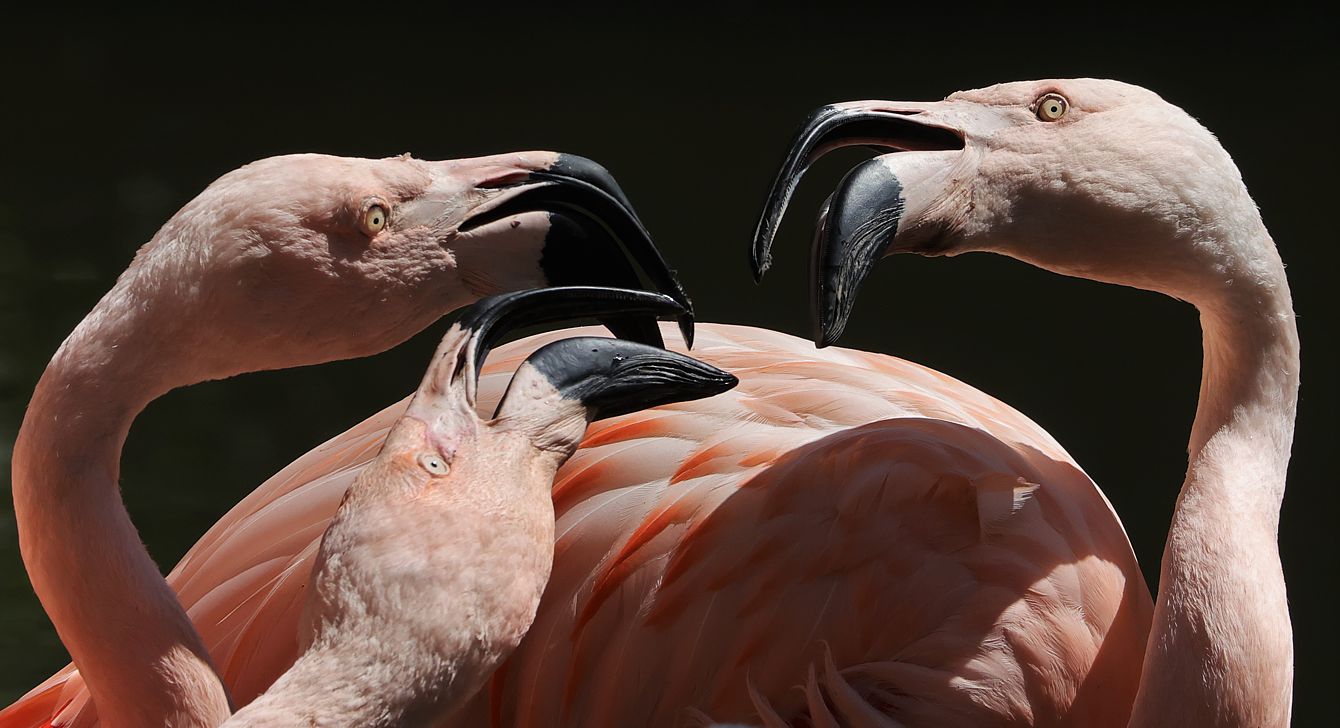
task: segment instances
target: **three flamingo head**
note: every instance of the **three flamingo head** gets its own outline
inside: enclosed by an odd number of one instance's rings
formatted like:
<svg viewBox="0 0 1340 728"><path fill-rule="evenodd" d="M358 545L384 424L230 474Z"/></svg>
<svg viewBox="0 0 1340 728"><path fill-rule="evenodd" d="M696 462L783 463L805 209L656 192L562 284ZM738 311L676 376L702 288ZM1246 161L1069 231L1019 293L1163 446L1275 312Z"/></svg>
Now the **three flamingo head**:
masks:
<svg viewBox="0 0 1340 728"><path fill-rule="evenodd" d="M447 312L492 294L551 285L607 285L660 290L682 304L681 329L691 335L692 307L611 174L589 159L547 152L528 152L432 163L405 156L372 160L308 154L267 158L224 175L176 214L141 251L113 294L131 298L123 308L155 306L164 310L154 323L163 339L180 340L198 377L217 377L258 369L288 367L376 353L402 342ZM165 331L174 322L191 322Z"/></svg>
<svg viewBox="0 0 1340 728"><path fill-rule="evenodd" d="M822 107L805 122L777 177L755 235L752 260L757 278L770 266L772 240L792 193L810 162L837 147L866 144L889 152L851 169L825 204L815 228L812 287L817 342L824 346L837 340L850 314L857 290L876 260L899 252L935 256L977 251L998 252L1059 273L1159 291L1192 300L1228 283L1216 228L1261 225L1252 205L1224 204L1246 199L1246 189L1233 162L1214 136L1187 114L1144 88L1109 80L1073 79L1008 83L954 94L939 102L860 101Z"/></svg>

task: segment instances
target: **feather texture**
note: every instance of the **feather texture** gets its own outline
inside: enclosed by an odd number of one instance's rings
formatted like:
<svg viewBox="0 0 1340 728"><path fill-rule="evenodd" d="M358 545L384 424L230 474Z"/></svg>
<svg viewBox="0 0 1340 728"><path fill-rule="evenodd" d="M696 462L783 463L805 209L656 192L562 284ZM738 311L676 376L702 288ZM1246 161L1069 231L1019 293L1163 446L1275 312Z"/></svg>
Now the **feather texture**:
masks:
<svg viewBox="0 0 1340 728"><path fill-rule="evenodd" d="M553 484L557 522L554 573L533 627L509 662L452 725L553 726L702 725L704 720L774 726L1034 725L1036 716L1061 716L1070 725L1125 725L1138 683L1152 604L1119 520L1099 490L1052 438L1020 413L950 377L892 357L813 345L785 334L739 326L701 325L694 355L739 376L741 385L725 395L598 422ZM298 650L297 623L316 545L349 484L406 405L401 401L300 458L244 499L200 540L169 576L239 705L249 702L291 665ZM0 714L0 726L93 725L94 712L75 670L68 667ZM479 409L491 412L516 366L533 350L553 340L597 330L569 330L532 337L495 350L480 382Z"/></svg>

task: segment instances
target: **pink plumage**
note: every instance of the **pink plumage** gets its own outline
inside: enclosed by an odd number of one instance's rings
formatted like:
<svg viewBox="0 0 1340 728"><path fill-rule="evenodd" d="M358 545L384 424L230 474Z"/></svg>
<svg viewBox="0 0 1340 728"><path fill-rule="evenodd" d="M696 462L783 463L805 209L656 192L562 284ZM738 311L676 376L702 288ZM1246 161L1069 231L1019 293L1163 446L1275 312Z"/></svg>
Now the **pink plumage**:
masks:
<svg viewBox="0 0 1340 728"><path fill-rule="evenodd" d="M782 334L739 327L704 326L697 356L738 374L742 385L728 396L631 415L598 426L554 482L557 562L538 616L520 648L454 721L456 725L678 725L742 720L767 726L1044 725L1288 725L1291 713L1293 642L1276 536L1297 406L1299 346L1290 290L1278 252L1227 151L1190 116L1146 90L1111 81L1071 79L1003 84L926 103L868 101L824 107L812 117L772 191L754 251L755 273L766 270L770 235L811 152L834 147L833 121L885 123L884 153L846 176L819 223L815 288L820 340L838 338L865 272L880 254L996 251L1056 272L1158 291L1192 303L1201 311L1206 361L1186 473L1163 554L1159 601L1152 606L1118 519L1100 492L1052 439L1021 415L959 382L897 359L843 350L820 351ZM58 473L57 485L80 488L87 498L52 503L63 491L41 486L49 468L87 460L88 420L34 417L54 404L38 401L15 448L16 504L25 559L38 592L109 716L192 714L201 726L227 707L195 626L242 704L264 689L295 657L297 614L316 544L342 493L404 406L396 405L292 465L233 510L169 577L195 622L189 622L139 544L106 472ZM95 719L80 676L67 669L0 715L2 725L89 725ZM68 394L90 352L124 294L159 280L147 263L133 268L67 343L65 360L39 395ZM487 408L520 358L547 337L504 348L482 384ZM132 558L132 582L87 565L109 556ZM156 640L105 640L106 629L129 623ZM163 645L188 658L157 672L119 665L155 665ZM297 347L265 366L311 364L314 349ZM85 542L42 539L55 522L97 525L65 529ZM868 124L848 125L849 143L869 144ZM60 459L60 446L82 442L79 458ZM119 596L93 610L87 594ZM117 547L92 553L88 540Z"/></svg>
<svg viewBox="0 0 1340 728"><path fill-rule="evenodd" d="M1119 521L1100 492L1053 439L1017 411L949 377L896 358L814 345L783 334L740 326L701 325L693 355L739 375L741 385L729 394L599 422L554 482L558 541L553 575L535 623L513 658L455 724L525 726L679 725L691 715L774 724L807 715L812 724L893 725L887 714L914 725L1029 725L1042 716L1064 716L1074 725L1125 725L1138 680L1152 605ZM316 544L350 482L405 406L401 401L304 456L258 488L205 535L169 576L239 705L261 693L297 656L297 622ZM17 727L36 701L57 709L56 725L91 725L94 711L76 673L67 669L0 715L0 725ZM491 412L513 370L534 349L572 330L529 338L495 351L480 382L480 408Z"/></svg>

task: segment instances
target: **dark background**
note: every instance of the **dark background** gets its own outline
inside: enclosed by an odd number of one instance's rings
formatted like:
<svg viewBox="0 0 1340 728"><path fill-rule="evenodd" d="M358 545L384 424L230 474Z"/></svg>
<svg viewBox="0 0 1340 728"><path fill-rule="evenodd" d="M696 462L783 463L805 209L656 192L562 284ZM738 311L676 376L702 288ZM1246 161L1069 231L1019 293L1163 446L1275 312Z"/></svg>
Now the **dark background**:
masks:
<svg viewBox="0 0 1340 728"><path fill-rule="evenodd" d="M433 160L539 147L595 157L615 173L696 301L701 320L745 323L807 334L806 269L810 225L822 199L862 153L845 151L821 162L802 187L780 234L776 267L761 288L750 282L745 251L765 190L797 123L821 103L862 98L925 100L999 81L1070 76L1111 77L1147 86L1202 120L1234 155L1288 265L1304 343L1303 386L1293 463L1280 534L1297 644L1296 716L1322 716L1337 678L1328 588L1336 572L1334 455L1336 403L1333 297L1335 132L1333 26L1321 17L1270 5L1251 14L1178 15L1167 8L1071 9L1027 17L954 7L952 14L899 6L818 10L717 2L707 9L669 13L507 6L491 11L414 10L387 4L277 16L270 10L230 15L49 18L8 16L0 56L5 74L0 117L0 482L8 490L9 452L31 389L50 355L160 224L218 175L256 158L302 150L375 157L405 152ZM1158 295L1051 275L1008 259L980 255L931 260L902 256L876 268L843 344L890 353L938 368L1011 403L1056 435L1110 496L1153 583L1185 456L1200 373L1199 325L1193 308ZM440 324L402 347L374 358L206 384L173 393L149 407L131 433L123 465L124 498L152 554L166 571L228 507L290 460L411 390L443 328ZM68 659L31 591L17 551L12 504L0 497L0 700L7 703Z"/></svg>

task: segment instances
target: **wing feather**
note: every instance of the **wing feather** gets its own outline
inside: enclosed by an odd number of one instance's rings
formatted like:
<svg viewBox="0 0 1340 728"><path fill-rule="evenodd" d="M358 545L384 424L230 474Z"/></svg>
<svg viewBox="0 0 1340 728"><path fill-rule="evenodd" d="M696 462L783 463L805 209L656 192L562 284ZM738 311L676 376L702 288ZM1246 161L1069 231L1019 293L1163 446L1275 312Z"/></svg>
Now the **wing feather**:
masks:
<svg viewBox="0 0 1340 728"><path fill-rule="evenodd" d="M455 725L558 726L673 726L697 716L762 725L1030 725L1035 715L1072 713L1080 725L1123 725L1135 687L1152 605L1121 527L1107 500L1050 436L1013 409L949 377L895 358L813 345L777 332L726 325L700 325L695 356L737 373L742 383L729 394L599 422L555 480L556 558L551 582L523 645ZM302 598L315 547L349 483L376 451L406 403L400 401L295 461L247 497L207 533L169 576L241 705L267 687L296 657ZM36 725L13 716L95 717L77 673L67 669L0 715L0 726ZM480 382L480 409L490 414L511 373L530 351L561 337L599 333L589 329L544 334L496 349Z"/></svg>

